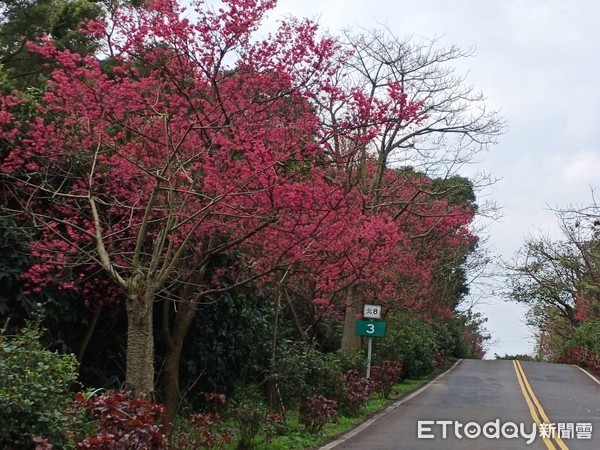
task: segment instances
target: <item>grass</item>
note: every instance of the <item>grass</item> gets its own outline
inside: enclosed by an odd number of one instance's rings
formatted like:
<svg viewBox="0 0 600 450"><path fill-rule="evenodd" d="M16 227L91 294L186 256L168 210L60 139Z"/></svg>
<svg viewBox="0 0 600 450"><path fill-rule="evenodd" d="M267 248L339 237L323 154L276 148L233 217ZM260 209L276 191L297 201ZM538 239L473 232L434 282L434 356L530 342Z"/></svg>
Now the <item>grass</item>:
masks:
<svg viewBox="0 0 600 450"><path fill-rule="evenodd" d="M367 403L358 416L354 417L339 416L337 422L333 423L327 423L319 434L311 434L306 431L303 425L299 423L297 412L289 411L287 416L288 431L286 435L277 437L269 443L265 443L257 446L256 450L291 450L312 449L317 448L331 441L354 428L395 401L421 387L430 381L431 377L425 377L417 380L405 380L395 385L391 395L388 399L383 399L378 397L374 397ZM235 444L230 448L235 448Z"/></svg>

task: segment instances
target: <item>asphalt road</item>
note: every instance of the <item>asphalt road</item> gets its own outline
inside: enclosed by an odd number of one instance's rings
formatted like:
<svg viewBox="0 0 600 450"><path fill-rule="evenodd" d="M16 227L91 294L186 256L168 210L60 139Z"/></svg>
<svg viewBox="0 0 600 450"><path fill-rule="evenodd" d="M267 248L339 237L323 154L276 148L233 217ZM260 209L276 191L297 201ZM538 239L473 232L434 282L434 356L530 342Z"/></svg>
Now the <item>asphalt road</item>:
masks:
<svg viewBox="0 0 600 450"><path fill-rule="evenodd" d="M491 449L600 449L600 383L575 366L530 362L517 362L502 360L463 360L449 371L413 395L395 402L384 412L322 448L322 450L337 449L375 450L414 449Z"/></svg>

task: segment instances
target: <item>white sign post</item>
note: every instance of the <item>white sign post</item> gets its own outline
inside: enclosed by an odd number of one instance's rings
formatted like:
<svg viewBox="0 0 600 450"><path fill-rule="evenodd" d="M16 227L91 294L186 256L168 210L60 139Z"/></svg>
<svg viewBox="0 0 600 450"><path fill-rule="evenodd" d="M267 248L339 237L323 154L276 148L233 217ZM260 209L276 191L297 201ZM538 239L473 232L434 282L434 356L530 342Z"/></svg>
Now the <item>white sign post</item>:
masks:
<svg viewBox="0 0 600 450"><path fill-rule="evenodd" d="M381 319L381 305L373 305L365 304L363 308L363 319ZM372 345L373 337L369 335L367 345L367 359L366 378L370 378L371 367L372 351Z"/></svg>
<svg viewBox="0 0 600 450"><path fill-rule="evenodd" d="M380 319L381 317L381 306L379 305L373 305L365 304L363 308L363 318L366 319Z"/></svg>

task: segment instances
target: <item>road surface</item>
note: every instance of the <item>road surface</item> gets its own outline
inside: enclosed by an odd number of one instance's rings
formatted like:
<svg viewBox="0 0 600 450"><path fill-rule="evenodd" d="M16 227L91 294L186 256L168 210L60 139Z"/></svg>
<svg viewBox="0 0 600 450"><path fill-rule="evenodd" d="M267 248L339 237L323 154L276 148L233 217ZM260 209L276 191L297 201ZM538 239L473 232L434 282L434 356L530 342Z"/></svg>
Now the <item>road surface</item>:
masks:
<svg viewBox="0 0 600 450"><path fill-rule="evenodd" d="M463 360L449 371L416 393L391 405L388 410L320 449L392 450L397 449L508 449L574 449L600 449L600 382L575 366L533 362L519 362L504 360Z"/></svg>

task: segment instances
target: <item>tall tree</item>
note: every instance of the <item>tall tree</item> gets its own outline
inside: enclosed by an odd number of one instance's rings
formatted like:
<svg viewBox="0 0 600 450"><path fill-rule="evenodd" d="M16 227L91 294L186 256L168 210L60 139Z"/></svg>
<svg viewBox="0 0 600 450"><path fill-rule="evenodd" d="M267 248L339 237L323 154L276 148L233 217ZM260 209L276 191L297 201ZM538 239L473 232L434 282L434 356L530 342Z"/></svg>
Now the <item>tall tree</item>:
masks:
<svg viewBox="0 0 600 450"><path fill-rule="evenodd" d="M599 244L600 214L595 202L586 207L557 210L557 218L562 235L560 239L552 239L548 236L531 237L526 240L513 263L507 265L509 272L509 288L505 295L508 299L526 304L529 308L527 322L537 330L539 353L544 357L556 357L564 348L568 340L572 338L577 328L583 323L600 317L600 249Z"/></svg>
<svg viewBox="0 0 600 450"><path fill-rule="evenodd" d="M552 308L574 325L578 322L575 316L575 303L578 281L581 276L581 266L579 256L567 242L554 242L547 237L542 236L541 238L528 238L520 252L514 264L510 265L509 286L508 296L513 300L522 303L533 305L537 304Z"/></svg>
<svg viewBox="0 0 600 450"><path fill-rule="evenodd" d="M368 208L393 208L393 219L401 222L405 216L422 216L418 209L423 202L433 202L435 198L449 199L456 193L479 189L491 182L486 176L463 183L422 183L423 177L433 179L451 179L480 152L486 150L504 130L504 123L497 113L486 108L484 97L467 84L466 79L457 74L453 63L472 54L454 47L440 49L436 41L422 42L397 38L386 29L358 32L345 32L343 43L348 55L344 61L346 70L337 74L333 82L341 89L319 99L320 113L325 123L333 129L347 123L355 125L355 134L330 138L328 155L348 173L348 183L360 186L365 195L365 203ZM348 109L348 105L355 105L354 111L367 109L380 120L361 121ZM384 180L388 169L410 168L394 179L397 187ZM404 189L409 183L413 184L414 199L388 194ZM349 302L347 316L355 317L360 298ZM451 216L454 203L448 202L448 210L438 209L438 219ZM480 205L478 213L490 213L484 205ZM350 92L346 98L339 93ZM353 332L350 326L346 334ZM420 236L429 234L421 231Z"/></svg>

